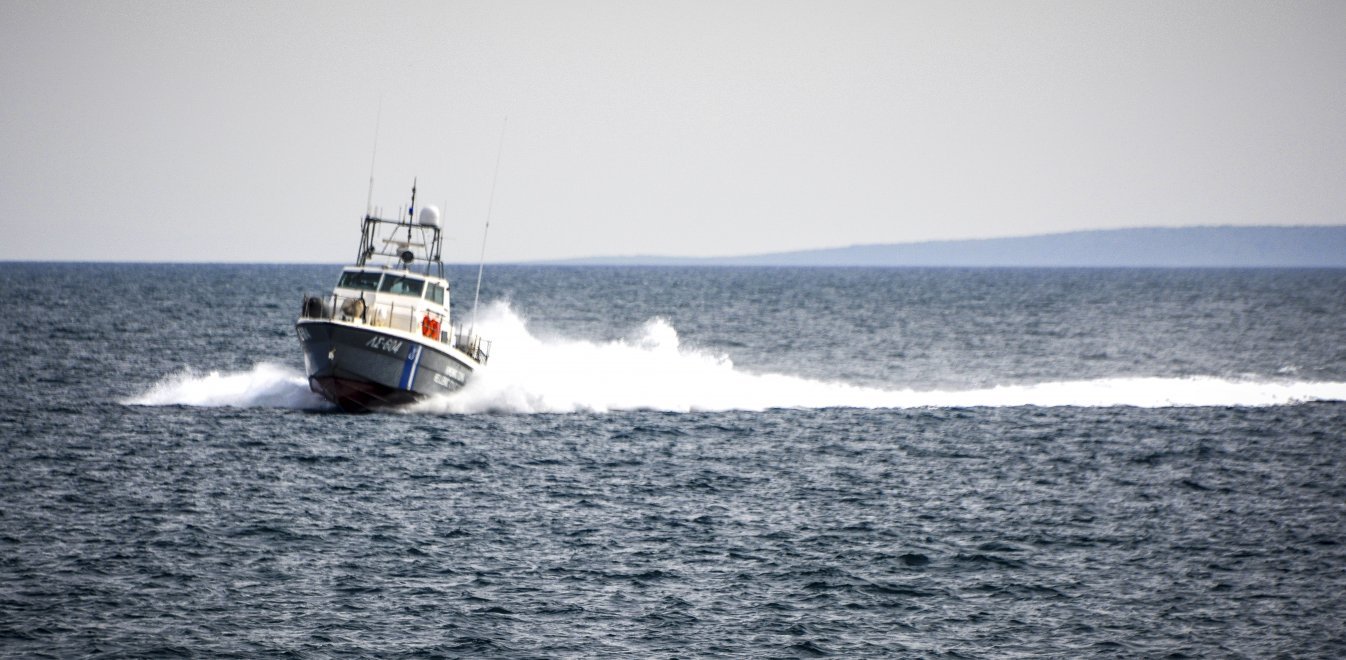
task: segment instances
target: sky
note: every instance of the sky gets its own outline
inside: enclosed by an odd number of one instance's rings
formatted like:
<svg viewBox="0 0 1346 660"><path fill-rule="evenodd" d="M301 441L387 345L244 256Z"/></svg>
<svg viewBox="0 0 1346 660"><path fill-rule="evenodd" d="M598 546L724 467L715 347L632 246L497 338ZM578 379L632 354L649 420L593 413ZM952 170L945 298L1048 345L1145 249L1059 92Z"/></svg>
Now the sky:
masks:
<svg viewBox="0 0 1346 660"><path fill-rule="evenodd" d="M446 261L475 263L489 214L488 262L626 255L725 256L861 244L1029 235L1074 230L1146 226L1346 224L1346 2L1214 1L746 1L346 2L0 0L0 260L343 263L354 258L373 171L373 205L394 216L418 181L418 201L442 207L447 225Z"/></svg>

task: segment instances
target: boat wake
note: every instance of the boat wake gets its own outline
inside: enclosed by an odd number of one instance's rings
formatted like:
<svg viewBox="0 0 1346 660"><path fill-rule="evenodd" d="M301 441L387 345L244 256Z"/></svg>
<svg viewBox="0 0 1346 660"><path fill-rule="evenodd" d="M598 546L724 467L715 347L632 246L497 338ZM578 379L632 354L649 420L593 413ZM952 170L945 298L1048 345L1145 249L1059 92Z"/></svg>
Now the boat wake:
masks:
<svg viewBox="0 0 1346 660"><path fill-rule="evenodd" d="M309 390L307 380L301 371L285 366L261 362L246 372L221 373L217 371L202 373L189 368L165 378L142 394L123 401L125 405L156 406L180 405L202 407L272 407L319 410L331 408L331 404Z"/></svg>
<svg viewBox="0 0 1346 660"><path fill-rule="evenodd" d="M428 414L609 412L631 410L688 411L763 410L775 408L826 408L1097 407L1275 406L1315 401L1346 401L1346 383L1279 379L1235 379L1206 376L1178 378L1132 377L1004 385L990 388L963 390L884 389L777 374L749 372L736 367L728 357L681 346L676 330L663 319L651 319L625 340L602 342L535 335L507 303L494 303L483 310L480 332L493 340L492 359L458 392L418 403L406 410ZM311 392L300 370L264 362L245 372L203 374L187 371L168 377L143 394L124 402L132 405L180 405L324 409L330 406Z"/></svg>

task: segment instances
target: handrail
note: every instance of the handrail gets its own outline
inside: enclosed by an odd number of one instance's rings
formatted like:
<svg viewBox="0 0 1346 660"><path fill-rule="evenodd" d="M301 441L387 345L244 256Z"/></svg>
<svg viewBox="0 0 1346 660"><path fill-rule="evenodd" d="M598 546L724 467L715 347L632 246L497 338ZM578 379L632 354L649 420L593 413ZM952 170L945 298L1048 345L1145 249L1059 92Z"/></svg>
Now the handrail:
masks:
<svg viewBox="0 0 1346 660"><path fill-rule="evenodd" d="M446 330L442 324L449 319L447 315L429 309L419 310L415 305L400 305L390 301L379 301L369 305L364 297L341 296L333 292L326 298L304 294L300 317L304 319L329 320L347 322L356 322L373 327L382 327L405 331L411 334L421 334L417 325L424 316L429 316L440 324L439 337L425 336L431 340L448 344L484 365L489 358L491 342L482 338L460 324L450 324ZM405 316L407 327L402 329L398 316Z"/></svg>

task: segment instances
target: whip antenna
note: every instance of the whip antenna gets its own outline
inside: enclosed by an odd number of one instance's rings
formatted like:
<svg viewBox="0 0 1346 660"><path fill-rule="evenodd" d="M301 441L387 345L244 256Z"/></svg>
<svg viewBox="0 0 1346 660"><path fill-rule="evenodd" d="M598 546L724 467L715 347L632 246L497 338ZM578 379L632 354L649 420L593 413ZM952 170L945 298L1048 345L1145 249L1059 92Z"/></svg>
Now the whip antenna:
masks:
<svg viewBox="0 0 1346 660"><path fill-rule="evenodd" d="M507 115L502 123L502 128L497 151L497 157L489 199L485 225L483 231L483 237L479 262L479 269L474 300L471 326L468 334L475 334L475 328L481 283L484 266L484 258L487 237L489 230L490 222L499 170L508 118Z"/></svg>
<svg viewBox="0 0 1346 660"><path fill-rule="evenodd" d="M376 127L373 151L371 157L371 167L367 199L366 216L372 215L372 196L374 185L374 174L379 132L381 121L381 110L382 100L381 96L376 117Z"/></svg>

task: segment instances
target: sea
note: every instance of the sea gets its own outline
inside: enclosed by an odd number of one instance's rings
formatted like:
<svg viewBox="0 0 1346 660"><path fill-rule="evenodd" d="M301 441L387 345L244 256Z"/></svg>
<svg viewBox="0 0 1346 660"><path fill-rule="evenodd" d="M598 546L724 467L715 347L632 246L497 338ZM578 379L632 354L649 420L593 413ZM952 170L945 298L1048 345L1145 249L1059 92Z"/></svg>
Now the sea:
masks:
<svg viewBox="0 0 1346 660"><path fill-rule="evenodd" d="M475 267L453 267L455 317L492 341L490 361L461 392L396 411L340 414L308 390L294 325L304 294L330 291L340 266L0 263L0 657L812 658L1346 657L1346 270L946 269L487 266L478 310L472 305Z"/></svg>

